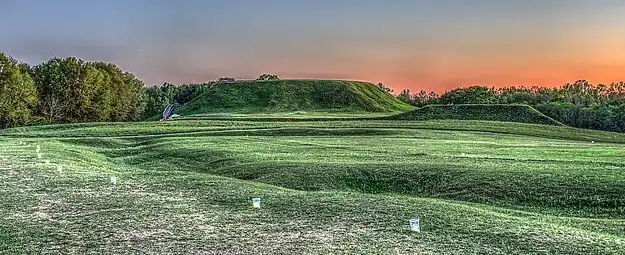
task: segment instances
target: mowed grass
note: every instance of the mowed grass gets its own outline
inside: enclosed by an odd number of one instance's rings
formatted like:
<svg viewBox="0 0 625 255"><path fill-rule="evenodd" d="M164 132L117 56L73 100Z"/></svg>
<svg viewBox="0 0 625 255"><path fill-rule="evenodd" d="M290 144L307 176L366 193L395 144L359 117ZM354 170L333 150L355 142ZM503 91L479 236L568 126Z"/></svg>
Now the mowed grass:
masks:
<svg viewBox="0 0 625 255"><path fill-rule="evenodd" d="M256 119L260 119L267 118L265 119L278 118L283 119L287 118L302 119L334 119L338 120L345 119L356 119L369 118L388 117L398 113L394 112L331 112L311 111L313 112L305 111L295 111L291 112L267 113L218 113L196 114L182 117L186 120L190 120L205 119L210 120L232 118L248 119L252 118Z"/></svg>
<svg viewBox="0 0 625 255"><path fill-rule="evenodd" d="M0 196L0 251L7 253L100 253L321 254L624 254L625 239L625 140L622 134L540 125L471 121L332 121L260 122L237 120L192 120L184 121L108 124L85 124L33 127L1 131L0 140ZM421 219L421 233L409 231L408 220L416 216ZM262 209L252 209L252 197L262 197ZM36 159L35 145L41 146L42 159ZM117 176L117 184L110 183L110 176Z"/></svg>

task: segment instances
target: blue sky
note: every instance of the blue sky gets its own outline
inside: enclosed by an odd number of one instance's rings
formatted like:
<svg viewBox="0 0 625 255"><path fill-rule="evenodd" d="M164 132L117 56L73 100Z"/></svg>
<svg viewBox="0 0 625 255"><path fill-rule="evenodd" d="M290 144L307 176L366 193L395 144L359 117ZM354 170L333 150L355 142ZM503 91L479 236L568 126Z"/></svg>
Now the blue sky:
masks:
<svg viewBox="0 0 625 255"><path fill-rule="evenodd" d="M201 82L223 76L253 78L264 72L276 73L285 78L317 78L352 79L386 83L397 90L401 88L442 90L469 84L507 85L525 84L555 85L581 78L602 82L624 79L625 53L625 1L539 0L500 1L478 0L395 0L391 1L355 0L334 1L272 0L265 1L241 0L220 1L216 0L109 0L105 1L49 0L24 1L2 0L0 4L0 51L35 65L54 56L74 56L89 60L101 60L115 63L140 77L148 84L167 82L180 83Z"/></svg>

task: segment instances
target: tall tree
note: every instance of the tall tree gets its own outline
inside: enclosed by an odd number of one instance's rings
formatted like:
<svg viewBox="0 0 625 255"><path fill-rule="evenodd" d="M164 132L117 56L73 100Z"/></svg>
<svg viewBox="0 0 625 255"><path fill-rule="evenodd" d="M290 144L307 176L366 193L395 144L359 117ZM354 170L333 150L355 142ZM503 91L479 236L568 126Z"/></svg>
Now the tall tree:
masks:
<svg viewBox="0 0 625 255"><path fill-rule="evenodd" d="M73 84L77 81L81 63L75 58L69 58L63 59L55 57L47 61L38 65L33 68L33 77L39 93L41 103L39 109L40 114L45 117L47 123L56 123L69 122L73 121L74 116L71 115L73 111L72 107L75 103L73 101L75 93L72 92Z"/></svg>
<svg viewBox="0 0 625 255"><path fill-rule="evenodd" d="M93 64L100 70L108 74L110 80L109 89L110 87L110 92L113 97L110 103L111 108L110 121L123 121L138 120L142 117L147 101L147 97L143 82L131 73L122 71L120 68L113 64L101 62L97 62Z"/></svg>
<svg viewBox="0 0 625 255"><path fill-rule="evenodd" d="M87 92L82 94L83 95L81 107L81 110L85 117L83 118L89 121L108 121L112 110L110 105L112 100L113 95L110 90L110 79L107 73L99 69L92 63L85 64L85 67L80 78Z"/></svg>
<svg viewBox="0 0 625 255"><path fill-rule="evenodd" d="M32 113L38 103L37 92L35 85L27 70L14 59L0 52L0 128L6 128L24 124L31 120Z"/></svg>
<svg viewBox="0 0 625 255"><path fill-rule="evenodd" d="M408 89L404 89L395 97L402 101L406 103L412 104L412 95L411 95L409 90Z"/></svg>
<svg viewBox="0 0 625 255"><path fill-rule="evenodd" d="M146 101L144 84L131 73L124 72L114 64L99 62L91 63L72 57L63 59L53 58L48 61L34 67L33 72L42 101L39 111L49 123L81 122L94 121L122 121L137 120L142 117Z"/></svg>

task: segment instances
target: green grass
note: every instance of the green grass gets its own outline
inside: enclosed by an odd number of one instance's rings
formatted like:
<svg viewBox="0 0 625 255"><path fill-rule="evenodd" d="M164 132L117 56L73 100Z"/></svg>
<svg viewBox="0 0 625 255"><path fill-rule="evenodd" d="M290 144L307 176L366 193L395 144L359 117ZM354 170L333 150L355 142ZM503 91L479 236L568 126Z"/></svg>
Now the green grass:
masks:
<svg viewBox="0 0 625 255"><path fill-rule="evenodd" d="M225 120L236 119L279 119L283 120L294 119L302 119L306 120L311 119L330 119L334 120L351 119L360 119L367 118L367 119L383 117L388 117L397 113L393 112L327 112L315 111L311 112L303 111L294 111L292 112L259 113L218 113L196 114L182 117L186 120L199 120L203 119L210 120L216 120L221 119Z"/></svg>
<svg viewBox="0 0 625 255"><path fill-rule="evenodd" d="M162 122L86 124L28 127L0 131L0 161L5 167L0 176L0 253L133 253L368 254L622 254L625 237L625 134L577 129L562 126L488 121L437 120L423 121L390 120L290 121L209 120L200 119ZM417 215L421 218L422 233L408 231L408 220ZM263 209L251 208L251 197L263 198ZM37 159L34 151L37 144L42 147L43 159ZM118 176L118 185L109 184L110 175ZM64 165L62 173L56 170L56 164Z"/></svg>
<svg viewBox="0 0 625 255"><path fill-rule="evenodd" d="M514 122L529 123L549 125L563 125L563 124L543 114L532 107L527 105L489 104L463 104L459 105L430 105L407 112L387 117L388 119L403 120L421 120L444 119L467 120L478 120L499 121Z"/></svg>
<svg viewBox="0 0 625 255"><path fill-rule="evenodd" d="M407 111L415 108L400 101L389 94L383 92L371 83L352 81L322 80L280 80L278 81L245 81L232 84L219 84L182 107L173 111L185 116L192 115L225 112L250 113L269 113L298 111L321 112L390 112Z"/></svg>

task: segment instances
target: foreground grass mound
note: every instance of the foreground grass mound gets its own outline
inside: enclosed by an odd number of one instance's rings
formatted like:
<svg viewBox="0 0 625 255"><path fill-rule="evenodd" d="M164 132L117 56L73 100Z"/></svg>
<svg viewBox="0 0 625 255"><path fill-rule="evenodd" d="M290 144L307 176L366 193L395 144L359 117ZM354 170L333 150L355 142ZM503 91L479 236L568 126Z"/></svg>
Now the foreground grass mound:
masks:
<svg viewBox="0 0 625 255"><path fill-rule="evenodd" d="M489 121L436 120L430 121L395 120L267 122L208 120L170 122L78 124L17 128L0 131L0 224L0 253L15 254L75 254L94 253L117 254L131 252L154 254L182 253L193 254L621 254L625 239L625 163L625 134L577 129L561 126ZM421 233L410 232L407 220L416 216L421 219ZM262 209L252 209L252 197L261 197ZM116 176L116 184L111 183L110 176Z"/></svg>
<svg viewBox="0 0 625 255"><path fill-rule="evenodd" d="M468 104L464 105L430 105L408 112L388 117L385 119L408 120L421 120L444 119L471 120L499 121L508 122L512 122L529 123L551 125L562 125L561 123L541 113L530 106L526 105L487 104Z"/></svg>
<svg viewBox="0 0 625 255"><path fill-rule="evenodd" d="M279 80L275 81L246 81L229 84L220 84L215 86L210 90L175 111L183 115L190 115L220 112L238 112L242 113L267 112L312 111L357 112L388 112L413 110L412 106L402 102L391 95L382 91L371 83L351 81L321 80Z"/></svg>

